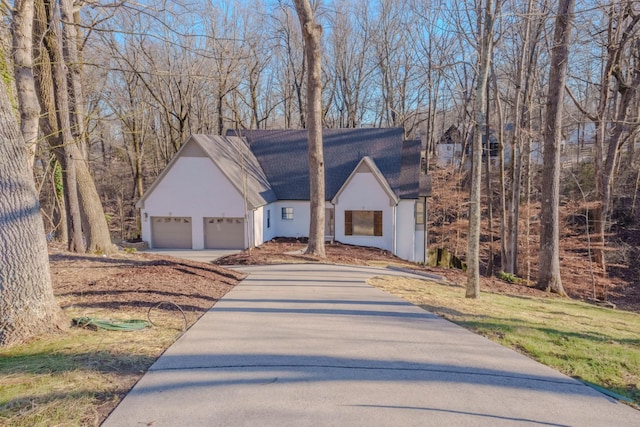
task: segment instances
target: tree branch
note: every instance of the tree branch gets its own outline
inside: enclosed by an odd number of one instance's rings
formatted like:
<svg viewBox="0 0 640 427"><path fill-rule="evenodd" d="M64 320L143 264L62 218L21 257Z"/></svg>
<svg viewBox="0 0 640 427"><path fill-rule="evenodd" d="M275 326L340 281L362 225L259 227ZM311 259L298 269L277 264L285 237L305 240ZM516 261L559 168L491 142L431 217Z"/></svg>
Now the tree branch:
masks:
<svg viewBox="0 0 640 427"><path fill-rule="evenodd" d="M597 121L597 117L588 112L579 102L574 95L568 85L565 85L565 89L567 93L572 100L575 106L585 115L592 121Z"/></svg>
<svg viewBox="0 0 640 427"><path fill-rule="evenodd" d="M12 13L14 12L14 8L8 3L8 0L0 0L2 1L2 5L4 5L4 6L8 12Z"/></svg>

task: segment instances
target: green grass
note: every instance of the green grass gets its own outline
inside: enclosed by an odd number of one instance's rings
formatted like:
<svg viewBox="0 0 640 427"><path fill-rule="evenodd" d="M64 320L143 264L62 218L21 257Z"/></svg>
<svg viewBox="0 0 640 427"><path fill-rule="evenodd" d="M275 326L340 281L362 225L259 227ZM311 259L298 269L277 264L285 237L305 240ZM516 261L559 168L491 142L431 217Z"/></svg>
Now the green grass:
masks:
<svg viewBox="0 0 640 427"><path fill-rule="evenodd" d="M184 321L174 313L159 313L154 321L161 326L133 332L122 332L73 328L53 336L49 335L22 345L0 350L0 426L49 426L53 425L76 426L99 425L106 415L166 348L173 342L181 331ZM147 315L141 312L136 318L144 319ZM83 314L70 312L66 313L71 317ZM108 318L108 313L101 313L100 317Z"/></svg>
<svg viewBox="0 0 640 427"><path fill-rule="evenodd" d="M442 285L431 281L388 277L372 279L371 284L394 294L490 339L527 355L570 376L589 382L632 400L636 406L640 406L640 315L633 313L605 308L556 297L538 298L487 293L482 293L479 300L465 299L463 287Z"/></svg>

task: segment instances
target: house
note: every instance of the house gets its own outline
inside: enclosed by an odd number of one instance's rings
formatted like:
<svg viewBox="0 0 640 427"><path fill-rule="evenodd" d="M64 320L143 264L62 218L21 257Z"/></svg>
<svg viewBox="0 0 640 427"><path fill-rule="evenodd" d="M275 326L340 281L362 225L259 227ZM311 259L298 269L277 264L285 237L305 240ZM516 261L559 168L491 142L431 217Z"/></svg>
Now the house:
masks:
<svg viewBox="0 0 640 427"><path fill-rule="evenodd" d="M462 158L463 142L461 133L456 126L452 125L447 130L441 137L436 146L436 161L438 166L444 167L452 165L458 166Z"/></svg>
<svg viewBox="0 0 640 427"><path fill-rule="evenodd" d="M309 227L309 179L306 130L247 130L224 136L191 135L179 151L137 204L141 210L142 237L152 248L239 249L256 246L275 237L307 237ZM403 141L403 129L360 128L356 129L324 129L323 134L325 169L325 239L356 245L379 247L407 260L424 261L426 201L429 191L428 177L420 172L420 141Z"/></svg>

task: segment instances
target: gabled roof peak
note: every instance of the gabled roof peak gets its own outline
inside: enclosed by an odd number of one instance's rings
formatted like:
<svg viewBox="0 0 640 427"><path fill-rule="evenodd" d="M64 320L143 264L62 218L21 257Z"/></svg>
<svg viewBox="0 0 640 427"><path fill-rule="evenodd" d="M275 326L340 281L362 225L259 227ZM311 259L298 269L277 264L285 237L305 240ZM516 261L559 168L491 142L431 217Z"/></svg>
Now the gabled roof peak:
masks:
<svg viewBox="0 0 640 427"><path fill-rule="evenodd" d="M331 201L333 204L337 204L342 193L348 186L356 174L361 173L371 173L375 178L393 203L397 205L399 199L395 192L392 190L384 176L376 165L374 160L368 156L364 156L356 166L335 195Z"/></svg>

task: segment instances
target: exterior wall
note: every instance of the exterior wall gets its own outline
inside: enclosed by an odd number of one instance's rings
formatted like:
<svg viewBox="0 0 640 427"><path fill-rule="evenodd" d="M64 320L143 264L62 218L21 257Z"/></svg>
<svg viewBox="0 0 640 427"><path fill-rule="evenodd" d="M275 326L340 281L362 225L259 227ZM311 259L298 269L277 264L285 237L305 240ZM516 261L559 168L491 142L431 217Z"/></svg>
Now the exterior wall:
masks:
<svg viewBox="0 0 640 427"><path fill-rule="evenodd" d="M262 208L263 212L263 221L262 225L263 239L263 243L272 239L277 236L276 231L275 220L276 211L275 202L267 205ZM270 214L270 222L268 218Z"/></svg>
<svg viewBox="0 0 640 427"><path fill-rule="evenodd" d="M462 146L459 144L448 144L440 143L436 145L437 153L437 165L442 166L453 165L458 166L460 163L462 152Z"/></svg>
<svg viewBox="0 0 640 427"><path fill-rule="evenodd" d="M252 240L253 246L259 246L265 242L264 237L264 227L266 227L266 216L265 212L264 207L260 207L255 210L249 213L249 223L254 225L250 231L252 236Z"/></svg>
<svg viewBox="0 0 640 427"><path fill-rule="evenodd" d="M411 261L415 261L415 244L414 240L416 236L415 229L415 204L416 200L401 200L396 208L396 255L401 258Z"/></svg>
<svg viewBox="0 0 640 427"><path fill-rule="evenodd" d="M142 239L152 247L150 217L154 216L191 217L193 226L192 231L193 249L204 249L204 226L203 217L244 217L244 201L241 195L214 163L209 158L195 157L180 157L145 201L144 206L141 210L142 226Z"/></svg>
<svg viewBox="0 0 640 427"><path fill-rule="evenodd" d="M345 243L356 245L377 247L394 252L394 237L395 207L390 205L393 203L372 173L355 173L348 185L344 188L335 204L335 240ZM383 231L381 236L345 236L345 210L363 210L382 211Z"/></svg>
<svg viewBox="0 0 640 427"><path fill-rule="evenodd" d="M309 201L288 201L278 201L271 204L271 219L272 237L308 237L310 216L310 205ZM293 219L290 220L282 219L282 207L289 207L293 208Z"/></svg>

